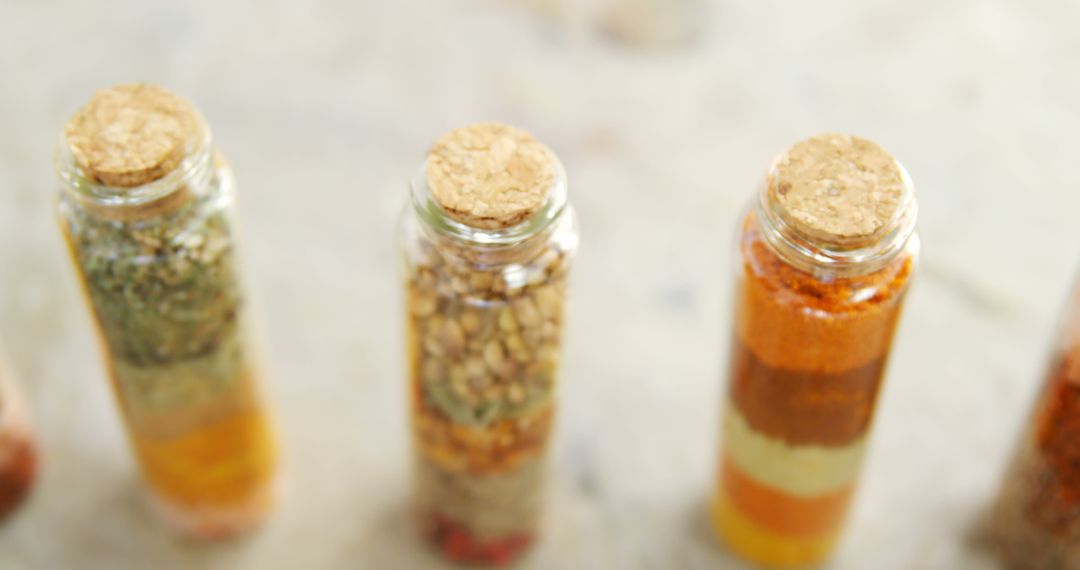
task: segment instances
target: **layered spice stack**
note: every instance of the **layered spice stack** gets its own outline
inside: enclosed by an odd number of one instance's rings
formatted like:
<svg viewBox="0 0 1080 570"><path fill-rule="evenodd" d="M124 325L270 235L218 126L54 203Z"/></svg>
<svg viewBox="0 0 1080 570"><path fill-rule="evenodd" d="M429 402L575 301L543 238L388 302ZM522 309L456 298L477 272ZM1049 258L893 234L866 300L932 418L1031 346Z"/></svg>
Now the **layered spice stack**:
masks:
<svg viewBox="0 0 1080 570"><path fill-rule="evenodd" d="M1021 439L999 495L988 520L991 540L1009 568L1029 570L1074 570L1080 568L1080 285L1077 285L1065 316L1065 322L1040 395L1035 404L1030 421Z"/></svg>
<svg viewBox="0 0 1080 570"><path fill-rule="evenodd" d="M13 511L27 496L33 485L37 469L37 447L30 431L29 422L20 397L10 371L4 362L0 360L0 520Z"/></svg>
<svg viewBox="0 0 1080 570"><path fill-rule="evenodd" d="M416 452L415 497L424 535L452 562L501 565L517 560L536 539L542 507L546 456L550 442L563 329L563 309L568 271L577 243L577 231L561 166L550 150L523 131L501 124L477 124L450 132L435 143L411 189L411 204L403 219L403 243L406 265L408 352L413 429Z"/></svg>
<svg viewBox="0 0 1080 570"><path fill-rule="evenodd" d="M57 168L61 183L58 215L78 274L97 323L104 357L131 441L155 506L177 527L199 537L223 537L247 530L261 522L271 511L275 499L276 445L259 389L260 374L246 330L248 310L240 282L229 214L235 193L231 171L216 152L203 118L185 101L155 86L123 85L99 92L68 124L57 151Z"/></svg>
<svg viewBox="0 0 1080 570"><path fill-rule="evenodd" d="M796 144L773 163L755 203L742 223L732 359L723 427L723 445L712 509L715 531L734 552L755 563L775 567L798 567L818 564L833 552L855 487L893 334L918 250L913 190L904 170L892 156L871 141L845 135L824 134Z"/></svg>

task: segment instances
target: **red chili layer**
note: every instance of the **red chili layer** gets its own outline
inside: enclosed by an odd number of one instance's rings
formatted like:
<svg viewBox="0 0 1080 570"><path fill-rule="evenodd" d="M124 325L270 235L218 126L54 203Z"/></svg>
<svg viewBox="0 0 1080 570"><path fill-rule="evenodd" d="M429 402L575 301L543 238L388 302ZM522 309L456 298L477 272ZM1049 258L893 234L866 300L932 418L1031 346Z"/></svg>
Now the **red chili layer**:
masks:
<svg viewBox="0 0 1080 570"><path fill-rule="evenodd" d="M864 435L871 422L885 363L884 357L840 373L819 373L773 368L761 361L740 340L734 342L730 388L733 401L753 430L794 445L812 445L835 446L847 444Z"/></svg>
<svg viewBox="0 0 1080 570"><path fill-rule="evenodd" d="M472 535L466 526L456 522L437 512L429 512L424 522L426 537L435 545L446 560L458 564L467 564L493 566L499 567L511 564L527 551L534 541L534 534L523 532L495 538L480 539Z"/></svg>
<svg viewBox="0 0 1080 570"><path fill-rule="evenodd" d="M738 468L726 455L721 465L721 478L723 489L731 503L748 518L766 530L788 537L808 538L824 536L837 532L844 520L854 489L854 482L834 492L814 497L798 497L758 482Z"/></svg>
<svg viewBox="0 0 1080 570"><path fill-rule="evenodd" d="M5 516L19 504L25 498L33 484L37 466L37 460L34 445L29 439L14 442L18 448L5 464L0 465L0 517Z"/></svg>

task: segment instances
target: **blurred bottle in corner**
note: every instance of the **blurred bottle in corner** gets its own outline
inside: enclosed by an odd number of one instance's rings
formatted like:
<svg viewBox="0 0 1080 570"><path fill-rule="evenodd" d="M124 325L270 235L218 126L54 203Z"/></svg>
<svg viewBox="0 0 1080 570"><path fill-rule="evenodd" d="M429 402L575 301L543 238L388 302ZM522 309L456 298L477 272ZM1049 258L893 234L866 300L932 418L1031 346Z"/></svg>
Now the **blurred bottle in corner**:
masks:
<svg viewBox="0 0 1080 570"><path fill-rule="evenodd" d="M1078 281L1067 304L1045 373L1042 387L1021 434L997 497L987 519L988 538L1006 568L1029 570L1074 570L1080 568L1080 281Z"/></svg>
<svg viewBox="0 0 1080 570"><path fill-rule="evenodd" d="M692 43L700 36L705 6L704 0L604 0L599 2L596 14L597 25L602 33L616 41L629 46L646 49L672 49Z"/></svg>
<svg viewBox="0 0 1080 570"><path fill-rule="evenodd" d="M4 354L0 350L0 521L6 519L23 501L29 493L35 479L37 468L37 447L31 432L29 420L20 394L13 375Z"/></svg>
<svg viewBox="0 0 1080 570"><path fill-rule="evenodd" d="M528 9L537 15L556 23L572 35L587 36L597 34L621 46L658 51L679 48L693 43L700 36L706 10L706 0L505 0L508 4Z"/></svg>

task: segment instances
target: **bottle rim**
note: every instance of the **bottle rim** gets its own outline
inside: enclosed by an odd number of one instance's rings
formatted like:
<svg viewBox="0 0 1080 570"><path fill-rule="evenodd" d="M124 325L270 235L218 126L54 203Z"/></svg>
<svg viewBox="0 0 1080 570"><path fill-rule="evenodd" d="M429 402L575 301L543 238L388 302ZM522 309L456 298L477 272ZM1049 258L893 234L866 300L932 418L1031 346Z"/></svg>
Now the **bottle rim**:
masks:
<svg viewBox="0 0 1080 570"><path fill-rule="evenodd" d="M797 268L816 273L824 272L837 277L862 275L873 272L883 267L903 252L917 235L916 228L918 209L913 183L908 171L896 160L904 190L902 203L888 223L873 235L859 240L831 241L808 235L786 221L779 203L774 199L769 185L775 171L775 161L761 187L754 208L766 242L784 259Z"/></svg>
<svg viewBox="0 0 1080 570"><path fill-rule="evenodd" d="M410 201L413 209L425 226L440 235L470 245L484 247L501 247L517 245L542 233L559 220L568 208L568 189L565 171L561 162L551 153L553 180L547 194L547 199L535 213L516 225L499 229L477 228L456 220L437 200L427 183L426 164L420 167L410 182Z"/></svg>
<svg viewBox="0 0 1080 570"><path fill-rule="evenodd" d="M65 190L77 196L79 200L104 208L128 208L148 205L164 198L186 186L198 186L200 181L210 176L213 169L214 155L212 133L200 112L192 109L195 118L197 135L190 139L183 159L174 169L158 179L133 187L120 187L99 183L87 174L78 164L67 140L66 134L61 132L54 153L54 168Z"/></svg>

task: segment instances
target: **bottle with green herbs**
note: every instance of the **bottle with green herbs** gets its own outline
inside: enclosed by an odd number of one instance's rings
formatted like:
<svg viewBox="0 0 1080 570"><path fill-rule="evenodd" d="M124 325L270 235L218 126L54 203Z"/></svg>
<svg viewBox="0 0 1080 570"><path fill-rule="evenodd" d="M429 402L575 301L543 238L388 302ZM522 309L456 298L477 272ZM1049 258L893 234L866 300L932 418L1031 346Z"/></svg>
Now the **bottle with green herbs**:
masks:
<svg viewBox="0 0 1080 570"><path fill-rule="evenodd" d="M193 536L208 538L228 537L254 527L271 513L276 497L277 451L268 411L260 394L261 373L246 331L249 310L239 277L230 212L234 196L233 174L212 144L210 132L201 115L186 101L156 86L123 84L97 93L69 122L57 147L56 168L61 182L58 205L59 221L97 326L103 355L132 445L154 505L172 525Z"/></svg>
<svg viewBox="0 0 1080 570"><path fill-rule="evenodd" d="M35 479L37 468L37 447L32 435L28 418L21 397L9 368L0 359L0 521L4 518L23 502L31 489Z"/></svg>
<svg viewBox="0 0 1080 570"><path fill-rule="evenodd" d="M565 174L552 152L526 132L500 124L477 124L450 132L435 143L411 188L411 203L402 220L406 274L407 345L415 455L415 500L423 534L448 561L502 566L518 559L537 538L542 508L546 458L550 443L563 330L563 309L568 273L578 240L575 216L568 202Z"/></svg>

